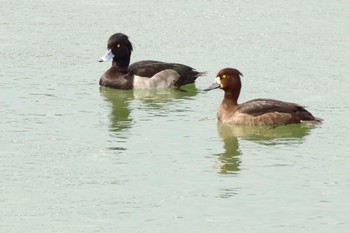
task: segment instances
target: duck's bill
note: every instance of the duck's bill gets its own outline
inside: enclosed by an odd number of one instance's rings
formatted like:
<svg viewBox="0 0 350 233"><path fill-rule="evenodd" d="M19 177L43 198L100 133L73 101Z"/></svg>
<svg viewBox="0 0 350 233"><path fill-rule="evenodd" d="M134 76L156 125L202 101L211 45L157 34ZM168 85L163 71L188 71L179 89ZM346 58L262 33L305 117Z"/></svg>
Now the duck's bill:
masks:
<svg viewBox="0 0 350 233"><path fill-rule="evenodd" d="M204 91L208 91L216 89L220 87L220 85L216 82L210 85L210 86L205 89L204 90Z"/></svg>
<svg viewBox="0 0 350 233"><path fill-rule="evenodd" d="M99 60L99 62L104 62L112 60L114 57L114 55L111 50L108 50L104 56L100 58L102 59Z"/></svg>

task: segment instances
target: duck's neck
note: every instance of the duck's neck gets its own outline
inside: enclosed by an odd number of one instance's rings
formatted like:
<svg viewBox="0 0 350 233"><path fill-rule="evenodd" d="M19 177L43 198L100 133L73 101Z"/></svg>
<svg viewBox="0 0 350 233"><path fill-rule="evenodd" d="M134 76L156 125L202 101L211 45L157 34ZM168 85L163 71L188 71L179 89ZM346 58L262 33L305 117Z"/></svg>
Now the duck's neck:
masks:
<svg viewBox="0 0 350 233"><path fill-rule="evenodd" d="M237 93L237 91L235 92L225 91L224 99L223 100L223 104L232 105L232 106L236 106L238 105L237 101L238 101L239 94L239 90Z"/></svg>
<svg viewBox="0 0 350 233"><path fill-rule="evenodd" d="M128 73L128 67L130 62L130 58L126 58L122 59L113 59L112 64L112 68L119 72L124 74Z"/></svg>

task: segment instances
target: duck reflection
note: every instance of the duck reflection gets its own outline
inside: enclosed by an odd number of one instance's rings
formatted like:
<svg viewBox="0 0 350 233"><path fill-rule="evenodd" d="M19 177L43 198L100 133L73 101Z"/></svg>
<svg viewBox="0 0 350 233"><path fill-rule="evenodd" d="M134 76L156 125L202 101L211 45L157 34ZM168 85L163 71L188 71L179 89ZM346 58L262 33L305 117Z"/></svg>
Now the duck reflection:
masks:
<svg viewBox="0 0 350 233"><path fill-rule="evenodd" d="M199 93L195 85L189 85L181 87L180 89L155 89L125 90L111 89L103 87L100 87L100 93L105 99L107 101L111 103L110 126L110 130L114 134L111 136L118 138L118 141L122 140L126 142L127 136L125 133L129 128L131 128L134 122L133 121L131 111L139 110L139 106L131 107L130 104L134 99L139 100L147 106L142 106L142 109L151 110L154 112L152 115L157 116L159 113L159 111L154 111L162 108L167 103L173 101L177 99L184 99L192 97ZM126 148L118 147L111 147L110 149L124 150Z"/></svg>
<svg viewBox="0 0 350 233"><path fill-rule="evenodd" d="M164 89L137 89L133 90L133 95L135 99L142 100L144 103L153 104L163 103L172 101L175 99L183 99L194 96L199 92L195 85L186 85L188 86L184 86L179 89L166 88Z"/></svg>
<svg viewBox="0 0 350 233"><path fill-rule="evenodd" d="M220 154L219 155L218 160L219 160L221 164L220 169L220 173L223 174L231 173L235 173L240 170L239 169L239 168L241 161L240 159L241 151L239 148L238 138L234 137L229 137L225 138L222 138L224 143L224 152Z"/></svg>
<svg viewBox="0 0 350 233"><path fill-rule="evenodd" d="M133 97L133 91L117 90L101 87L100 88L100 92L101 96L105 97L105 100L111 103L111 110L110 121L111 119L110 131L115 132L117 132L125 130L131 127L132 121L130 114L129 104Z"/></svg>
<svg viewBox="0 0 350 233"><path fill-rule="evenodd" d="M274 127L270 126L241 126L229 124L222 123L218 122L217 127L218 134L224 142L224 152L219 155L218 160L221 162L220 173L224 174L231 173L235 173L239 171L241 162L240 155L244 154L239 147L239 139L248 140L257 143L269 146L279 145L284 144L295 144L302 143L305 136L309 134L310 130L316 126L301 124L294 124Z"/></svg>

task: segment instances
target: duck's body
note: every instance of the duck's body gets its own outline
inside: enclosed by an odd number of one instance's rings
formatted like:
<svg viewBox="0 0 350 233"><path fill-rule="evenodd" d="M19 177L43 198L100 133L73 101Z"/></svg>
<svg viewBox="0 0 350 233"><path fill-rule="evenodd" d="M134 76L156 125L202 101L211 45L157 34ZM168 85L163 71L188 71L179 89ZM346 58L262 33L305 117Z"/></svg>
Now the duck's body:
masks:
<svg viewBox="0 0 350 233"><path fill-rule="evenodd" d="M146 60L133 63L129 66L132 49L132 45L127 36L121 33L116 33L110 37L107 48L108 50L106 54L100 59L100 62L112 60L112 67L103 74L100 79L100 85L116 89L134 89L157 88L163 88L174 87L178 88L181 86L194 83L197 77L201 76L203 73L197 71L191 67L186 65L175 63L169 63L150 60Z"/></svg>
<svg viewBox="0 0 350 233"><path fill-rule="evenodd" d="M244 103L235 105L230 104L230 101L224 100L219 107L217 116L220 122L229 123L240 125L282 125L287 124L300 123L304 121L318 121L314 116L303 107L297 104L293 103L285 102L272 99L255 99Z"/></svg>
<svg viewBox="0 0 350 233"><path fill-rule="evenodd" d="M241 74L237 69L227 68L220 71L217 76L216 81L212 86L205 90L211 90L219 87L225 91L224 99L218 109L217 116L219 121L239 125L279 125L300 123L303 122L318 123L323 120L315 117L302 106L298 105L298 104L271 99L256 99L240 104L237 103L240 92L241 86L240 76Z"/></svg>

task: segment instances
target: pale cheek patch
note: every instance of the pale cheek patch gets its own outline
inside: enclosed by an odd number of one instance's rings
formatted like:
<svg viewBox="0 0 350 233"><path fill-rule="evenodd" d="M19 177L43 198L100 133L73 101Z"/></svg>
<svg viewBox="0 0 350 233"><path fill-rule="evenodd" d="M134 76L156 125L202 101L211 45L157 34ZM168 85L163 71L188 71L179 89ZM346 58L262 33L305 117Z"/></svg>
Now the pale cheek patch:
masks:
<svg viewBox="0 0 350 233"><path fill-rule="evenodd" d="M222 86L221 82L220 77L216 77L215 80L218 84L222 87Z"/></svg>

